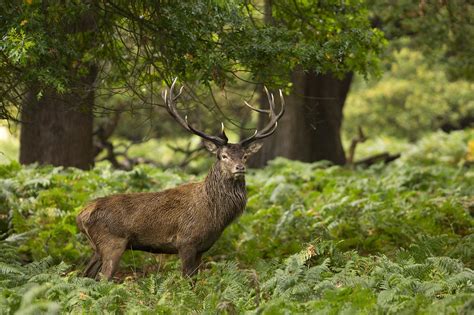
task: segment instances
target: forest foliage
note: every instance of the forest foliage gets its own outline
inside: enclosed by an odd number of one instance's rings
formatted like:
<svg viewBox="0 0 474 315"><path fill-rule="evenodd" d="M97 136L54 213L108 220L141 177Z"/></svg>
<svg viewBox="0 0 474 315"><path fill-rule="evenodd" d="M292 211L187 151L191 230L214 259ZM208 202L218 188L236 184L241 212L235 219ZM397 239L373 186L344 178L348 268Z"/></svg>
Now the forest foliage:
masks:
<svg viewBox="0 0 474 315"><path fill-rule="evenodd" d="M348 97L345 112L344 130L348 136L355 135L359 126L363 127L368 135L383 135L415 141L427 133L440 128L462 129L462 120L474 116L474 101L472 97L474 90L474 83L465 79L450 80L446 71L446 67L440 64L432 65L420 52L406 47L395 49L387 62L387 70L379 80L373 80L369 82L360 80L353 85L352 90Z"/></svg>
<svg viewBox="0 0 474 315"><path fill-rule="evenodd" d="M102 164L89 171L48 167L22 166L14 162L0 167L0 204L3 239L0 243L0 313L70 312L81 313L121 312L178 313L250 312L268 314L318 312L332 314L374 313L467 314L474 310L474 240L472 234L474 225L474 173L469 164L474 160L473 129L446 134L439 131L423 138L394 163L353 170L320 162L311 164L276 159L265 169L254 171L248 176L249 202L244 215L227 229L217 243L204 257L204 264L194 283L180 276L178 260L173 256L161 256L129 251L123 258L117 282L97 282L79 276L91 252L85 238L78 234L74 217L88 200L117 192L155 191L202 178L204 174L196 176L177 170L164 170L143 165L129 172L114 170Z"/></svg>
<svg viewBox="0 0 474 315"><path fill-rule="evenodd" d="M292 68L298 66L324 73L329 71L341 75L348 71L355 71L364 75L378 72L379 57L386 43L383 33L369 24L367 4L361 0L342 3L335 1L322 2L318 7L305 2L298 5L291 1L275 2L275 14L283 20L279 23L270 24L264 23L262 2L257 4L247 1L194 1L139 2L133 1L60 2L55 0L46 6L39 1L26 1L19 5L15 2L2 1L3 10L0 31L2 38L0 49L0 71L5 74L0 80L0 90L4 96L0 100L0 118L17 119L25 86L35 87L38 100L50 88L61 94L72 93L84 76L98 72L98 79L94 87L103 98L98 97L96 110L101 111L102 107L110 108L109 98L119 92L134 102L150 108L159 104L159 87L170 83L176 75L183 81L208 92L212 85L222 88L236 80L287 86ZM307 24L300 23L302 11Z"/></svg>

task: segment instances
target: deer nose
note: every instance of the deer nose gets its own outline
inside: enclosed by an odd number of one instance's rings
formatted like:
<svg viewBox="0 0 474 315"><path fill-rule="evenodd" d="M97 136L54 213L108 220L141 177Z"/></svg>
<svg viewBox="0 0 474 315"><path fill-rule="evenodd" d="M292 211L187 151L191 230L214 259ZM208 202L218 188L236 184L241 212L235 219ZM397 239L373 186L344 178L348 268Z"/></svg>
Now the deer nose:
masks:
<svg viewBox="0 0 474 315"><path fill-rule="evenodd" d="M237 164L235 168L237 172L245 172L245 168L246 169L244 165L242 164Z"/></svg>

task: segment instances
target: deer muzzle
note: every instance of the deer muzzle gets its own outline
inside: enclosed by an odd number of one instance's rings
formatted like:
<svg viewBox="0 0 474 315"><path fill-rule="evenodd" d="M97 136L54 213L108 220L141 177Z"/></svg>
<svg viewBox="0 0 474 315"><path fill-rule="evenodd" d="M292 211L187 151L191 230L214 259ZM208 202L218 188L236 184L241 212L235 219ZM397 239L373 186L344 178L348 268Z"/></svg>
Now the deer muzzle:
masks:
<svg viewBox="0 0 474 315"><path fill-rule="evenodd" d="M234 177L238 178L240 177L244 177L246 172L246 167L242 164L237 164L234 169L233 173Z"/></svg>

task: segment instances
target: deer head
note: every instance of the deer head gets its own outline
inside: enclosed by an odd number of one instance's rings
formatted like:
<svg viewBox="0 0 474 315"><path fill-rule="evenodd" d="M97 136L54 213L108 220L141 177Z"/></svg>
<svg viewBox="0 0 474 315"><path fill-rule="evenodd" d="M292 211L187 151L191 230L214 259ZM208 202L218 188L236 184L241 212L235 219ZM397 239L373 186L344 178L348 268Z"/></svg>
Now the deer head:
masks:
<svg viewBox="0 0 474 315"><path fill-rule="evenodd" d="M246 102L244 104L253 110L264 114L268 114L269 118L269 122L260 130L256 130L250 137L246 138L235 144L229 143L225 131L224 125L221 121L221 130L220 135L216 136L209 135L193 127L188 121L186 115L183 119L179 114L176 108L177 101L183 90L182 86L176 95L174 90L177 78L175 78L170 88L163 91L162 96L169 114L183 127L190 132L204 139L204 145L208 151L216 155L218 164L222 172L228 176L236 179L240 179L244 177L246 172L246 164L248 157L257 152L262 146L262 142L258 141L263 139L273 134L277 128L278 120L283 116L285 104L281 89L279 91L281 102L281 110L277 113L273 94L269 93L266 87L264 88L270 105L270 109L261 109L255 108Z"/></svg>

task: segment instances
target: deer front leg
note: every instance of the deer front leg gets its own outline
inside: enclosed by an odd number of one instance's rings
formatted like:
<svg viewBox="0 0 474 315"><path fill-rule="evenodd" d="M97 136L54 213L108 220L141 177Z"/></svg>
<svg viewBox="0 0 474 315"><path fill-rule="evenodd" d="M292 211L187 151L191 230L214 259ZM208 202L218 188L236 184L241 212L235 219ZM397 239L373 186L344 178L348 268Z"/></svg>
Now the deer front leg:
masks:
<svg viewBox="0 0 474 315"><path fill-rule="evenodd" d="M184 248L179 250L179 255L182 265L182 275L190 277L194 276L197 272L201 262L201 259L202 253L198 253L196 249L191 247L186 247Z"/></svg>
<svg viewBox="0 0 474 315"><path fill-rule="evenodd" d="M127 244L127 240L120 238L109 238L100 248L101 252L102 262L101 273L104 278L108 280L111 280L114 274L117 269L122 255L126 248Z"/></svg>

